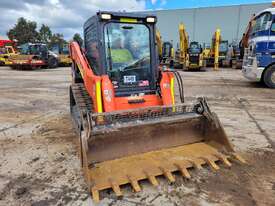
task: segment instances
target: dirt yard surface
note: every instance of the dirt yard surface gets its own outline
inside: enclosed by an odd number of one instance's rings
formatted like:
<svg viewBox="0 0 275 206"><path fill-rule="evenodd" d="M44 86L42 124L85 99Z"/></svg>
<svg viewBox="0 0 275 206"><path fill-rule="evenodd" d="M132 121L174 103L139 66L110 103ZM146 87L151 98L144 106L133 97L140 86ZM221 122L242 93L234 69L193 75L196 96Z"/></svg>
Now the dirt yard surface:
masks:
<svg viewBox="0 0 275 206"><path fill-rule="evenodd" d="M77 140L73 131L69 113L68 88L70 81L70 68L61 68L48 70L26 71L17 71L11 70L7 67L0 67L0 206L10 206L95 205L91 200L80 168L77 152ZM146 205L151 206L200 205L205 206L226 205L275 205L275 91L264 87L260 84L251 83L243 78L240 70L224 69L216 73L208 68L208 72L181 72L184 79L186 101L193 100L197 96L204 96L208 97L211 109L217 113L230 139L238 152L247 160L248 164L244 165L236 163L230 168L220 165L221 169L217 172L213 172L207 167L199 171L195 170L191 171L192 179L187 180L176 174L176 183L170 185L165 178L159 178L160 186L156 187L151 186L147 181L141 182L142 192L132 193L129 185L122 188L124 194L123 198L117 199L112 191L105 191L100 195L104 198L99 205L125 206Z"/></svg>

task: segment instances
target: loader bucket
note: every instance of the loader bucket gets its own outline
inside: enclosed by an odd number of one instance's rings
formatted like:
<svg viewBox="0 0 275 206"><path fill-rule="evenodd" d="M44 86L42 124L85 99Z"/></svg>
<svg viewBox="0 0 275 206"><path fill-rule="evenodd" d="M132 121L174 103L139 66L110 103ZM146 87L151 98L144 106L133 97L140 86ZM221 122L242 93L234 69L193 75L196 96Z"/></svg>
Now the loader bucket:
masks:
<svg viewBox="0 0 275 206"><path fill-rule="evenodd" d="M174 182L175 179L172 173L179 170L186 179L192 177L187 169L193 167L199 169L204 165L208 165L214 170L218 170L219 166L215 162L222 162L227 166L231 166L229 159L234 158L244 163L244 160L235 153L220 122L215 114L210 111L204 98L201 98L193 104L181 104L169 107L164 106L107 113L87 114L85 118L87 119L80 136L82 166L94 200L99 201L99 191L112 188L117 196L121 196L122 192L119 186L131 183L134 191L138 192L142 189L138 182L147 178L153 185L158 185L157 176L164 175L170 182Z"/></svg>

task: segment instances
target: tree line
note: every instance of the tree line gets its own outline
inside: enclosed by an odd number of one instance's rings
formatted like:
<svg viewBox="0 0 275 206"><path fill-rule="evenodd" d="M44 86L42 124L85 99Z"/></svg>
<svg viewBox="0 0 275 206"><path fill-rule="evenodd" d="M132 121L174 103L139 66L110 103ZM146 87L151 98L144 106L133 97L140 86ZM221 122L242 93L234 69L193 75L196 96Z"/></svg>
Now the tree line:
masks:
<svg viewBox="0 0 275 206"><path fill-rule="evenodd" d="M12 28L7 32L7 36L8 36L10 40L16 40L18 46L19 45L24 44L29 42L34 43L36 42L43 43L47 44L50 49L54 45L59 45L60 47L64 47L62 46L68 42L64 39L64 38L63 34L59 33L53 33L48 25L44 24L42 24L40 28L37 27L37 23L34 21L30 21L22 17L19 17L17 21L13 28ZM73 36L72 40L77 41L82 47L83 42L83 38L82 40L80 33L77 33Z"/></svg>

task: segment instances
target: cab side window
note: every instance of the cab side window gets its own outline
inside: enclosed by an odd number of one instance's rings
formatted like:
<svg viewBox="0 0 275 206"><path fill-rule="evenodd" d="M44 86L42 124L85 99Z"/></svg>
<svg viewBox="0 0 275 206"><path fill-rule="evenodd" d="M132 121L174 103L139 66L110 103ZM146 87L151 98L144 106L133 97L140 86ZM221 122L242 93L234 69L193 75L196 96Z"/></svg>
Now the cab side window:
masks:
<svg viewBox="0 0 275 206"><path fill-rule="evenodd" d="M272 20L271 19L272 15L269 13L267 13L263 15L262 19L261 30L266 30L270 28L267 28L268 22Z"/></svg>
<svg viewBox="0 0 275 206"><path fill-rule="evenodd" d="M89 27L85 29L85 37L84 35L85 41L85 47L87 54L87 58L93 70L96 74L98 74L100 73L99 68L99 58L100 58L98 46L98 39L97 30L95 22L93 22Z"/></svg>
<svg viewBox="0 0 275 206"><path fill-rule="evenodd" d="M253 26L252 33L257 33L255 32L263 31L268 29L268 22L271 21L272 16L271 13L264 13L262 14L256 18L253 22Z"/></svg>

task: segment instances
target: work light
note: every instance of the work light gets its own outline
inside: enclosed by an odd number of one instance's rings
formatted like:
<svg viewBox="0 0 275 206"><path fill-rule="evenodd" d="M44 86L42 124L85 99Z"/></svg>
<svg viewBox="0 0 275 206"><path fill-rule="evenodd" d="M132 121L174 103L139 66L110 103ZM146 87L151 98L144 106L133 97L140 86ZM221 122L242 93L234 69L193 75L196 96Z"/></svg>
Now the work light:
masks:
<svg viewBox="0 0 275 206"><path fill-rule="evenodd" d="M101 14L101 19L110 20L111 18L111 14Z"/></svg>
<svg viewBox="0 0 275 206"><path fill-rule="evenodd" d="M147 17L146 20L146 22L151 23L153 23L157 20L153 17Z"/></svg>

